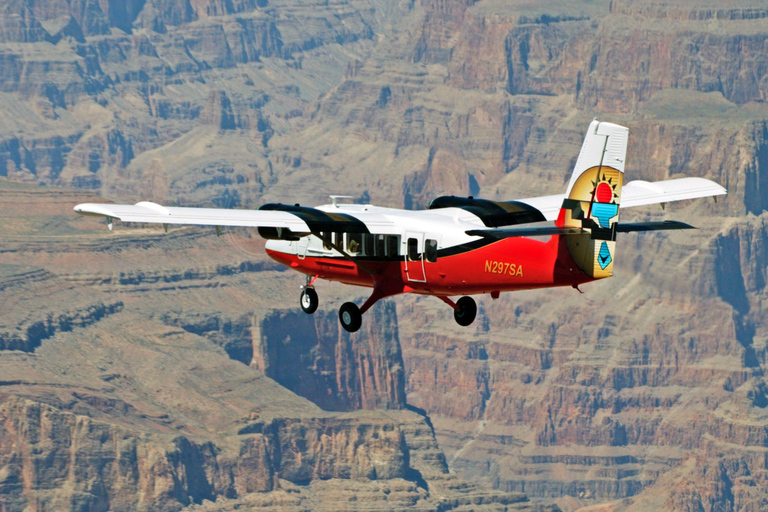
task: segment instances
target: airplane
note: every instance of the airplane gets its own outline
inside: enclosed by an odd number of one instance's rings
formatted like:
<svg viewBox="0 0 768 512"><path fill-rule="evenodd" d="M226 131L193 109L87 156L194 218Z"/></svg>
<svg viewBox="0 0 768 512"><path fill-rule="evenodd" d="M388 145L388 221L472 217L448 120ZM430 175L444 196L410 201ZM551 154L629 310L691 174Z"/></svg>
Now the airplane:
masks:
<svg viewBox="0 0 768 512"><path fill-rule="evenodd" d="M637 180L623 185L625 162L629 129L623 126L594 120L589 127L565 193L503 202L469 197L444 196L433 199L425 210L415 211L339 202L348 196L331 196L332 204L314 207L268 203L255 210L168 207L145 201L132 205L85 203L73 207L78 214L104 216L111 231L113 221L163 224L166 230L170 224L213 225L220 235L222 226L254 227L266 241L266 253L276 261L307 276L300 295L300 309L309 314L316 312L319 301L314 285L319 278L373 289L370 296L361 306L348 301L339 308L340 323L348 333L360 329L363 316L379 299L405 293L436 296L454 310L455 321L465 327L473 323L478 309L471 295L487 294L496 299L501 292L560 286L573 286L613 276L617 235L621 233L694 228L677 221L619 223L619 208L671 202L726 194L727 190L709 179L690 177L653 182Z"/></svg>

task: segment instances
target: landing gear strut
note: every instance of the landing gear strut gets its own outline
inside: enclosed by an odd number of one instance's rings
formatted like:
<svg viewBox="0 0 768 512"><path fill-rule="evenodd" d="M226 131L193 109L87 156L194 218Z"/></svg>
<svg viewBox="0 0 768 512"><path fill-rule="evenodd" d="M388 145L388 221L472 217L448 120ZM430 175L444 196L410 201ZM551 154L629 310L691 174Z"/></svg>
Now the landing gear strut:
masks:
<svg viewBox="0 0 768 512"><path fill-rule="evenodd" d="M316 275L314 278L307 276L307 283L302 289L300 299L300 306L303 311L308 314L314 313L317 309L319 302L318 296L312 285L317 277Z"/></svg>
<svg viewBox="0 0 768 512"><path fill-rule="evenodd" d="M477 311L477 306L475 301L471 297L465 296L455 302L449 298L444 296L439 296L440 299L454 309L454 317L457 323L462 326L468 326L472 324L476 317Z"/></svg>
<svg viewBox="0 0 768 512"><path fill-rule="evenodd" d="M343 304L339 311L339 317L342 327L349 332L355 332L359 330L362 324L362 315L366 313L377 301L383 298L399 294L405 292L402 283L395 281L389 281L380 279L375 282L371 295L360 308L356 304L349 302Z"/></svg>

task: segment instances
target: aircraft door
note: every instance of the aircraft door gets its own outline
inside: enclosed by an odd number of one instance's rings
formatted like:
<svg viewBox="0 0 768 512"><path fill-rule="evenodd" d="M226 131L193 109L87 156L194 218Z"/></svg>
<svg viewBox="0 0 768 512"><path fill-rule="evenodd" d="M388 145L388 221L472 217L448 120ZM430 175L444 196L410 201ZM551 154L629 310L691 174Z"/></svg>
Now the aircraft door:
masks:
<svg viewBox="0 0 768 512"><path fill-rule="evenodd" d="M303 260L306 256L307 251L310 240L310 236L305 236L300 238L294 243L296 244L297 256L298 258Z"/></svg>
<svg viewBox="0 0 768 512"><path fill-rule="evenodd" d="M424 233L406 232L405 241L406 239L406 251L404 256L405 262L405 270L408 281L417 282L426 282L426 277L424 265L424 243L425 237Z"/></svg>

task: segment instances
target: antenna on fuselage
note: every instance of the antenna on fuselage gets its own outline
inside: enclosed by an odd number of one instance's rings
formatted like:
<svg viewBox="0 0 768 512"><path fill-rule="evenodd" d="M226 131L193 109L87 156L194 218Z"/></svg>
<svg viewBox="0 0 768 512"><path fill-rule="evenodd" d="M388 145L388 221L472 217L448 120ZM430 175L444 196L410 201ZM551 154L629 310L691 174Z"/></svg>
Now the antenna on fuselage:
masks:
<svg viewBox="0 0 768 512"><path fill-rule="evenodd" d="M338 208L337 200L340 199L353 199L354 197L355 196L343 195L331 195L329 197L332 199L332 203L335 208Z"/></svg>

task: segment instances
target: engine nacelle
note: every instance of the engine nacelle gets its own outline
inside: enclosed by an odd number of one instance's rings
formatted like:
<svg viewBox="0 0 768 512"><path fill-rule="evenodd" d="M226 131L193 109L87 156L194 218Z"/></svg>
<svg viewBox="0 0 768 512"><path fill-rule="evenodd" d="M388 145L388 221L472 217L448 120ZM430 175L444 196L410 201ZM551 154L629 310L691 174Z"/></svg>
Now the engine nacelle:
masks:
<svg viewBox="0 0 768 512"><path fill-rule="evenodd" d="M280 240L295 241L299 240L302 236L306 236L306 234L293 233L289 228L275 227L259 227L258 232L261 237L268 240Z"/></svg>

